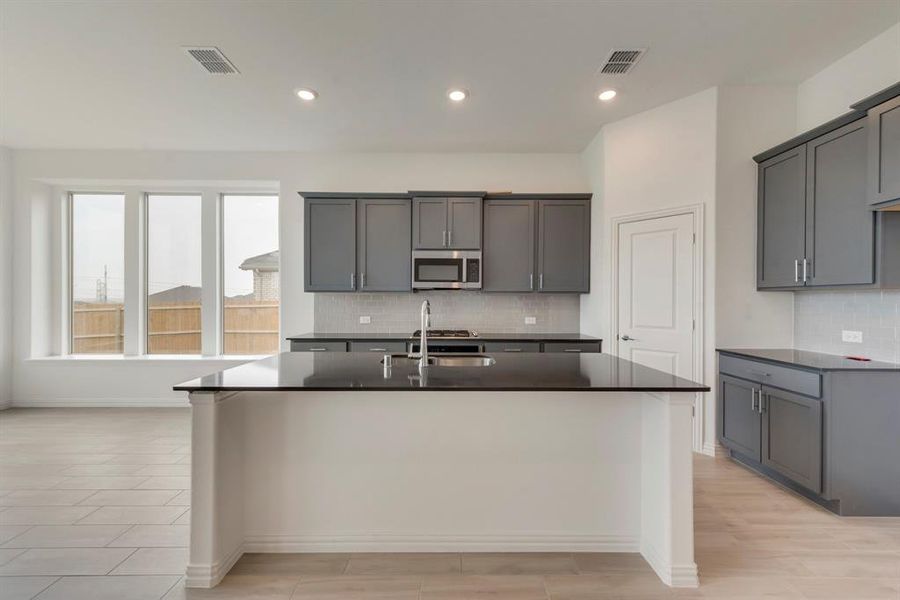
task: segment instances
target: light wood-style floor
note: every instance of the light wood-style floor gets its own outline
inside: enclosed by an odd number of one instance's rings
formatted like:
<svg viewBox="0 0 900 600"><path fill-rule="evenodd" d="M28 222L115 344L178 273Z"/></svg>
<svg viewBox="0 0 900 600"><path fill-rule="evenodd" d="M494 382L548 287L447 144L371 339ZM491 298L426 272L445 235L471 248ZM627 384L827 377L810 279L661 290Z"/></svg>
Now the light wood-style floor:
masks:
<svg viewBox="0 0 900 600"><path fill-rule="evenodd" d="M176 409L14 409L0 412L0 600L39 598L43 600L142 600L211 598L256 600L457 599L572 600L686 598L725 599L791 598L865 600L900 600L900 519L839 518L726 460L698 456L695 461L696 553L702 581L699 590L671 590L662 585L638 554L362 554L246 555L215 590L184 590L182 580L187 554L189 512L189 411Z"/></svg>

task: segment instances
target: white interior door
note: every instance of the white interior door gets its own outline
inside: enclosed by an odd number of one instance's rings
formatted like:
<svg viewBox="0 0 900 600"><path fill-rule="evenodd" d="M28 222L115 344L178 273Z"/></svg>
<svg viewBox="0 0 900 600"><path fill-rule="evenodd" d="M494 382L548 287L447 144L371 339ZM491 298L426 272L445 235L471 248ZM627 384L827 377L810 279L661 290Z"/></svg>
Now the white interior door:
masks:
<svg viewBox="0 0 900 600"><path fill-rule="evenodd" d="M618 224L618 355L640 364L691 379L694 373L693 331L694 325L694 219L692 214L683 214Z"/></svg>

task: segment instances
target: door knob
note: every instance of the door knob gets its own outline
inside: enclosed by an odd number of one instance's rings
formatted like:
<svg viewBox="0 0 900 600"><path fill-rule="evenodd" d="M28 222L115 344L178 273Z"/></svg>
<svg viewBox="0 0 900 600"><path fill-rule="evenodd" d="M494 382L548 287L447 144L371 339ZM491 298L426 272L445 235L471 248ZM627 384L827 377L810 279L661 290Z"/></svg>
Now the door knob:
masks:
<svg viewBox="0 0 900 600"><path fill-rule="evenodd" d="M621 339L623 341L638 341L634 338L633 338L626 334L626 335L621 336L620 340Z"/></svg>

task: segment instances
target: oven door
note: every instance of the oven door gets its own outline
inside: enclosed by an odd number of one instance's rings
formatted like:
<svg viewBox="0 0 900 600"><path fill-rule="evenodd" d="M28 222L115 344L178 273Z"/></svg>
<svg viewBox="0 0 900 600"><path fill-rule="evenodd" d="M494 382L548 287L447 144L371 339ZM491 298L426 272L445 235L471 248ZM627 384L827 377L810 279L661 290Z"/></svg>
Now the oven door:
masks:
<svg viewBox="0 0 900 600"><path fill-rule="evenodd" d="M452 289L465 287L465 258L459 252L437 251L415 251L412 258L412 287L418 289Z"/></svg>

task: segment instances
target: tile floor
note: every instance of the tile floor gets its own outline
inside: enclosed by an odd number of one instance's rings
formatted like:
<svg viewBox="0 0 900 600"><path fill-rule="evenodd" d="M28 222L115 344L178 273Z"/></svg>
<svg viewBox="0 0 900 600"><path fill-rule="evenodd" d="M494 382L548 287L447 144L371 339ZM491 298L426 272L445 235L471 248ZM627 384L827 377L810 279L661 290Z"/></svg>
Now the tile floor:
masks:
<svg viewBox="0 0 900 600"><path fill-rule="evenodd" d="M631 554L357 554L245 555L215 590L184 590L182 580L187 555L189 512L189 411L178 409L13 409L0 412L0 600L161 600L208 598L255 600L458 599L575 600L685 598L722 599L783 599L900 600L900 519L839 518L725 460L697 456L695 480L696 555L701 574L700 590L671 590L662 585L640 556Z"/></svg>

